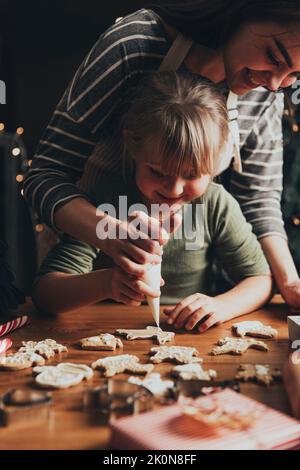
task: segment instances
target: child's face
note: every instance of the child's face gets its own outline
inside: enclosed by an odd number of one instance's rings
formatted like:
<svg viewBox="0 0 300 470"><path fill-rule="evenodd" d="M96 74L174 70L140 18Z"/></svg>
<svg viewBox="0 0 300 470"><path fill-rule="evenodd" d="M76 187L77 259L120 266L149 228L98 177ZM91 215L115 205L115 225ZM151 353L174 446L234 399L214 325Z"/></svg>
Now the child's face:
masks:
<svg viewBox="0 0 300 470"><path fill-rule="evenodd" d="M154 204L166 204L170 206L175 205L179 207L203 195L207 188L210 181L210 175L205 174L200 177L194 177L190 175L179 176L175 175L168 175L163 172L159 163L136 158L136 183L140 192L144 197L147 205Z"/></svg>

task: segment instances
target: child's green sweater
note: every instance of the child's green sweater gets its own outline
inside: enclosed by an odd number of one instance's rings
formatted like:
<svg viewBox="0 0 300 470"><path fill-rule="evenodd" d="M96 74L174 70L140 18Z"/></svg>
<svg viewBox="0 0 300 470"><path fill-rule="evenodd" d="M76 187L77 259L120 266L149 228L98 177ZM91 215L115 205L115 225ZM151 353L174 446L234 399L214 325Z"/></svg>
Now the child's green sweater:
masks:
<svg viewBox="0 0 300 470"><path fill-rule="evenodd" d="M197 220L196 231L200 240L192 250L187 250L186 246L192 242L185 237L178 239L173 235L164 249L162 268L162 276L165 281L165 285L162 289L161 303L174 304L186 297L197 292L211 295L213 282L213 265L217 259L235 284L248 277L269 274L270 270L259 243L252 231L251 225L247 223L236 200L220 185L211 182L204 196L192 204L202 204L202 218ZM112 266L112 260L88 244L64 235L61 240L52 250L43 263L38 274L38 279L49 272L62 272L76 274L89 273L97 263L97 269ZM119 194L127 194L119 191L121 187L117 181L110 181L110 185L105 188L105 199L98 193L90 195L96 205L103 202L116 204ZM136 188L130 192L127 187L128 203L138 202ZM109 194L115 195L110 198Z"/></svg>

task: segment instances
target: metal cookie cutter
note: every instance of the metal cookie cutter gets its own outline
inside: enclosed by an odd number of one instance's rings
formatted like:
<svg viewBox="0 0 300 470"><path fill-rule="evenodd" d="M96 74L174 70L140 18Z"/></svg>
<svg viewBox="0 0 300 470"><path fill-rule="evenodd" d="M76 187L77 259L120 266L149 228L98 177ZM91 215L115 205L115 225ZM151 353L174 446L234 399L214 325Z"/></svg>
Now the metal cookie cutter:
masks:
<svg viewBox="0 0 300 470"><path fill-rule="evenodd" d="M96 410L107 416L107 419L111 419L126 415L137 414L152 410L154 405L154 398L152 393L141 386L129 383L128 381L115 380L109 379L103 384L105 385L96 388L88 389L84 392L83 400L84 408L87 410Z"/></svg>
<svg viewBox="0 0 300 470"><path fill-rule="evenodd" d="M0 426L6 426L18 424L24 424L28 425L35 422L49 419L50 412L50 408L53 402L51 394L46 392L32 391L23 389L14 389L10 390L0 397Z"/></svg>

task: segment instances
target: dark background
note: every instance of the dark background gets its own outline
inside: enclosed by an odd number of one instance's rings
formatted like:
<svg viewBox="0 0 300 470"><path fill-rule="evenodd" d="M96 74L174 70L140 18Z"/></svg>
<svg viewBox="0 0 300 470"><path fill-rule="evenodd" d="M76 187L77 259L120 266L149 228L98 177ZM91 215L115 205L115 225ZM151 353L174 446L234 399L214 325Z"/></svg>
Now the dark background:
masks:
<svg viewBox="0 0 300 470"><path fill-rule="evenodd" d="M83 1L71 0L0 0L0 79L6 82L6 105L0 105L0 122L5 124L5 133L0 142L0 237L4 238L9 244L8 260L14 269L17 279L17 283L25 292L29 294L35 272L37 261L37 233L33 230L28 208L20 195L20 187L15 180L16 174L21 173L22 161L11 158L11 149L16 146L15 137L16 128L22 126L25 131L22 137L27 153L28 161L32 158L39 139L50 118L55 107L77 68L99 36L117 17L125 15L143 7L146 3L140 0L123 1L119 0L87 0Z"/></svg>

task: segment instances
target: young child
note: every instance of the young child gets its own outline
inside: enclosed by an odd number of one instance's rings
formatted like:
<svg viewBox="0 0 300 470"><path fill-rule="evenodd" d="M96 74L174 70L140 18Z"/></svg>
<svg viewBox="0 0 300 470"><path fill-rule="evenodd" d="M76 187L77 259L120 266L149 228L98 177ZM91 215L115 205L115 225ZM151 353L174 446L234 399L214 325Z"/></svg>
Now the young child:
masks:
<svg viewBox="0 0 300 470"><path fill-rule="evenodd" d="M94 160L103 152L120 152L119 166L98 174L90 168L87 172L89 176L81 181L81 185L95 205L106 203L116 209L116 217L120 218L120 196L127 196L128 207L140 202L150 211L153 204L163 204L180 212L183 217L183 223L172 235L163 249L161 303L172 305L164 310L170 324L174 324L175 328L197 329L201 332L214 325L260 308L271 296L272 280L269 268L258 242L237 203L223 187L211 182L228 141L228 116L224 98L214 85L191 74L180 74L173 72L160 72L149 75L136 92L122 119L124 153L114 140L114 130L112 129L111 143L99 144ZM129 276L125 268L115 267L110 259L99 253L90 245L65 235L50 253L40 268L33 292L33 300L41 310L54 313L59 313L93 303L109 299L130 305L140 305L147 295L155 297L160 294L149 287L141 276ZM217 295L212 291L213 279L213 265L217 259L235 285L227 292ZM191 247L185 228L192 224L196 239ZM147 221L151 220L140 211L138 217ZM93 272L93 264L96 259L101 264ZM192 223L185 216L190 209ZM142 251L139 263L143 264Z"/></svg>

